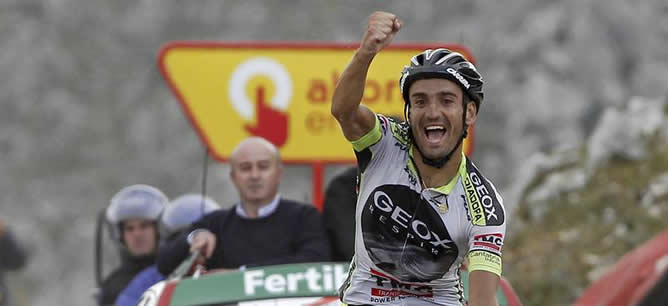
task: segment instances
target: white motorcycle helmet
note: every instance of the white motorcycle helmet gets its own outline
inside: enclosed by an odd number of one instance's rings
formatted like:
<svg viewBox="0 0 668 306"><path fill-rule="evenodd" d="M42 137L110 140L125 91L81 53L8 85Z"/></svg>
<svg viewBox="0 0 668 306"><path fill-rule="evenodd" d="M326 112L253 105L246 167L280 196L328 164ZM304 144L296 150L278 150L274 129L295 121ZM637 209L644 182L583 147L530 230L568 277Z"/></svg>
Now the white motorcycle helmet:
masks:
<svg viewBox="0 0 668 306"><path fill-rule="evenodd" d="M122 243L121 222L135 218L139 218L151 220L158 223L160 216L169 200L163 192L153 186L141 184L126 186L113 196L109 205L106 210L106 217L107 221L110 225L110 232L113 240Z"/></svg>
<svg viewBox="0 0 668 306"><path fill-rule="evenodd" d="M166 236L168 236L187 228L193 223L197 221L205 215L213 211L220 209L220 205L214 200L206 196L203 196L199 194L192 193L190 194L185 194L174 199L168 204L161 218L161 222Z"/></svg>

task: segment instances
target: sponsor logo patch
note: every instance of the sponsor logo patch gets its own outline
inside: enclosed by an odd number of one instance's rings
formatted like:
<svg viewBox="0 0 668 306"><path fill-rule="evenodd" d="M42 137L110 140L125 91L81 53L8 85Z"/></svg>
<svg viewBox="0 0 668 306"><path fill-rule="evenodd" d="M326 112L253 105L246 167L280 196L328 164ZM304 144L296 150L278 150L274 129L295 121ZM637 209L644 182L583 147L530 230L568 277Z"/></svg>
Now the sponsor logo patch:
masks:
<svg viewBox="0 0 668 306"><path fill-rule="evenodd" d="M365 201L361 222L364 244L371 260L376 266L399 280L406 282L425 282L440 278L447 272L459 253L457 246L452 239L438 212L430 208L430 204L418 193L403 185L383 185L376 188Z"/></svg>
<svg viewBox="0 0 668 306"><path fill-rule="evenodd" d="M376 285L382 288L371 288L371 297L405 297L409 296L418 297L433 297L433 288L429 286L401 282L371 268L370 273L372 277L376 282Z"/></svg>
<svg viewBox="0 0 668 306"><path fill-rule="evenodd" d="M445 70L452 75L467 89L471 88L470 87L470 83L457 71L453 68L450 68L450 67Z"/></svg>
<svg viewBox="0 0 668 306"><path fill-rule="evenodd" d="M463 180L468 206L468 210L471 216L473 224L483 226L495 226L504 224L504 211L497 199L494 190L491 186L477 171L469 162L467 165L467 172L464 176Z"/></svg>
<svg viewBox="0 0 668 306"><path fill-rule="evenodd" d="M496 270L496 274L500 275L502 268L502 263L500 255L490 252L480 250L476 250L471 252L469 256L470 266L479 265L484 265L492 268Z"/></svg>
<svg viewBox="0 0 668 306"><path fill-rule="evenodd" d="M503 234L499 233L491 233L487 234L483 234L474 236L473 249L480 249L493 252L499 254L501 253L501 249L503 245Z"/></svg>
<svg viewBox="0 0 668 306"><path fill-rule="evenodd" d="M347 275L343 265L323 265L320 269L313 267L309 267L304 271L282 274L278 273L270 274L265 274L264 270L256 270L244 272L243 276L244 280L244 294L250 295L266 293L277 294L285 294L297 292L301 290L318 291L332 291L345 280Z"/></svg>

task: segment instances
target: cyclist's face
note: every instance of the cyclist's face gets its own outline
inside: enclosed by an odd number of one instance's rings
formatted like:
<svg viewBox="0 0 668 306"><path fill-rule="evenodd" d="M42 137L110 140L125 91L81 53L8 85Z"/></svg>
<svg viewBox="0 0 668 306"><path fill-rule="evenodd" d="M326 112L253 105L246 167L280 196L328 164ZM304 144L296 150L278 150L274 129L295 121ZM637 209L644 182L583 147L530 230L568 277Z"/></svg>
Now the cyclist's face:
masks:
<svg viewBox="0 0 668 306"><path fill-rule="evenodd" d="M463 97L464 93L458 85L451 81L444 79L424 79L414 82L409 90L410 108L409 120L412 131L416 144L427 158L434 159L442 158L452 150L459 140L463 131ZM474 123L476 118L475 103L467 103L468 108L466 122L470 125Z"/></svg>
<svg viewBox="0 0 668 306"><path fill-rule="evenodd" d="M124 221L122 226L123 232L123 239L131 255L136 256L149 255L154 253L156 249L156 229L154 224L151 220L145 219L135 218Z"/></svg>
<svg viewBox="0 0 668 306"><path fill-rule="evenodd" d="M271 201L277 195L282 170L277 153L265 144L250 142L239 147L231 161L231 178L238 190L241 200L250 204L265 204Z"/></svg>

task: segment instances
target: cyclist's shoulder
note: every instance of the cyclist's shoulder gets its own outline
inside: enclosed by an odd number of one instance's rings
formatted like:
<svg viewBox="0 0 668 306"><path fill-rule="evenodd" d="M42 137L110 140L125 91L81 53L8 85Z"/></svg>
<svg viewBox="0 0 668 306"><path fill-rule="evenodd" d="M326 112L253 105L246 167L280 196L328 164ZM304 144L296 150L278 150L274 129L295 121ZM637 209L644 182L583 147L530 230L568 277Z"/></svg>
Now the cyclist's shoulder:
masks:
<svg viewBox="0 0 668 306"><path fill-rule="evenodd" d="M394 118L389 117L387 118L391 134L396 141L401 144L405 146L409 146L410 142L411 142L410 131L408 123L404 121L400 121Z"/></svg>
<svg viewBox="0 0 668 306"><path fill-rule="evenodd" d="M401 122L394 118L386 116L382 114L377 114L378 121L377 130L381 134L381 139L378 143L381 145L376 148L382 148L383 151L391 150L392 151L403 151L407 152L409 150L411 141L410 135L410 131L407 124L405 122Z"/></svg>

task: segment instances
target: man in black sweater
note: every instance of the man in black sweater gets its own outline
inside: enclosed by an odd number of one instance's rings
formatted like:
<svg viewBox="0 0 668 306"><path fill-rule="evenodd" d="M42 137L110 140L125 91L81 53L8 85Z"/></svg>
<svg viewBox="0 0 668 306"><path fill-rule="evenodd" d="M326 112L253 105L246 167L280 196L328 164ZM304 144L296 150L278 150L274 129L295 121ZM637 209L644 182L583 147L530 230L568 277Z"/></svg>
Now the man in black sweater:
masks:
<svg viewBox="0 0 668 306"><path fill-rule="evenodd" d="M311 205L281 198L278 191L282 168L277 148L265 139L258 137L250 137L241 142L230 156L230 176L239 193L241 202L230 209L213 212L194 224L189 232L165 245L159 252L157 263L159 272L168 276L191 251L198 250L204 256L206 269L238 269L243 267L308 262L329 261L329 248L321 216L317 210Z"/></svg>

